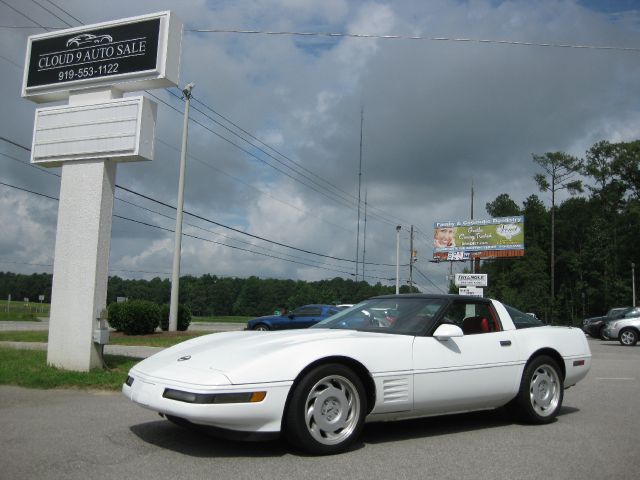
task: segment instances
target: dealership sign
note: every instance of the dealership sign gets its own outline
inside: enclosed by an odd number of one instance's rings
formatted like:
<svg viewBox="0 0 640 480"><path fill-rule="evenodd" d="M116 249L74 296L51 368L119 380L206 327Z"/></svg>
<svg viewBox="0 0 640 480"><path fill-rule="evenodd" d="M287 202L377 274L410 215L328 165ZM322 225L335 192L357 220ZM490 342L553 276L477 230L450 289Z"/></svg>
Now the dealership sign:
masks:
<svg viewBox="0 0 640 480"><path fill-rule="evenodd" d="M38 102L66 99L69 91L104 86L113 86L122 91L130 91L175 86L178 80L180 61L180 47L182 35L182 23L168 12L136 17L31 36L28 40L22 91L22 96Z"/></svg>
<svg viewBox="0 0 640 480"><path fill-rule="evenodd" d="M488 274L466 274L456 273L454 282L457 287L476 286L488 286Z"/></svg>
<svg viewBox="0 0 640 480"><path fill-rule="evenodd" d="M460 287L459 290L459 294L462 295L470 296L483 297L483 288L471 286L466 286L468 287Z"/></svg>

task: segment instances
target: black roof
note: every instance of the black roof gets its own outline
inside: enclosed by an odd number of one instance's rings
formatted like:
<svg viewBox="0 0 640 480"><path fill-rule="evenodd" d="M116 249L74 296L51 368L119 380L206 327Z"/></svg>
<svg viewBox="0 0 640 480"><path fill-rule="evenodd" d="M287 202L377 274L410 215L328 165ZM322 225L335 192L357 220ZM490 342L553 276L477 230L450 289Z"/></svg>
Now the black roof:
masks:
<svg viewBox="0 0 640 480"><path fill-rule="evenodd" d="M489 301L490 299L485 297L471 296L467 295L449 294L433 294L411 293L406 294L393 294L376 296L371 298L379 299L404 298L413 298L436 299L454 300L477 301Z"/></svg>

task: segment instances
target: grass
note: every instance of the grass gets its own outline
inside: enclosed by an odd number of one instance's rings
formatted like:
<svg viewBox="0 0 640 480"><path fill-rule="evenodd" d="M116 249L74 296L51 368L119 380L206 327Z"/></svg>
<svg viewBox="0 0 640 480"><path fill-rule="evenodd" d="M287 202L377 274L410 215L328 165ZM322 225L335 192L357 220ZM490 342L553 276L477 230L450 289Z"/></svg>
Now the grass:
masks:
<svg viewBox="0 0 640 480"><path fill-rule="evenodd" d="M116 345L143 346L164 347L168 347L192 338L210 333L205 331L200 331L196 332L159 332L148 335L128 336L118 332L111 332L109 344ZM48 340L48 331L6 331L0 333L0 341L27 342L39 342L46 343Z"/></svg>
<svg viewBox="0 0 640 480"><path fill-rule="evenodd" d="M234 323L244 323L255 317L247 316L193 316L192 319L193 322L211 322Z"/></svg>
<svg viewBox="0 0 640 480"><path fill-rule="evenodd" d="M8 311L4 310L0 310L0 321L37 321L39 316L48 316L48 313L22 312Z"/></svg>
<svg viewBox="0 0 640 480"><path fill-rule="evenodd" d="M193 332L158 332L149 335L129 336L123 334L119 332L111 332L109 344L119 345L142 346L165 347L169 347L181 342L203 335L209 334L212 332L200 331Z"/></svg>
<svg viewBox="0 0 640 480"><path fill-rule="evenodd" d="M28 342L48 342L48 331L2 331L0 334L0 341Z"/></svg>
<svg viewBox="0 0 640 480"><path fill-rule="evenodd" d="M50 304L34 302L11 301L10 303L5 300L0 300L0 321L33 321L38 319L38 317L49 317Z"/></svg>
<svg viewBox="0 0 640 480"><path fill-rule="evenodd" d="M87 372L70 372L46 365L46 352L30 350L17 350L9 348L0 347L0 384L5 384L37 389L66 388L95 389L108 390L119 390L126 378L128 371L139 359L121 356L105 355L106 369Z"/></svg>

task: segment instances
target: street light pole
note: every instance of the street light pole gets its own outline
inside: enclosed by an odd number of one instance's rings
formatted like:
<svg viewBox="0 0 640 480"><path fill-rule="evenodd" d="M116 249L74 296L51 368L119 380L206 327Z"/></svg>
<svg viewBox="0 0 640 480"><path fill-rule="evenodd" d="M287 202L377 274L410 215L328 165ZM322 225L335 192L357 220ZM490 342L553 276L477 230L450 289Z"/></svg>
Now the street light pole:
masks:
<svg viewBox="0 0 640 480"><path fill-rule="evenodd" d="M399 224L396 228L397 235L396 248L397 252L396 253L396 294L399 294L399 286L400 282L399 267L400 252L399 243L401 226Z"/></svg>
<svg viewBox="0 0 640 480"><path fill-rule="evenodd" d="M636 298L635 279L635 263L631 262L632 270L632 306L635 307L636 305Z"/></svg>
<svg viewBox="0 0 640 480"><path fill-rule="evenodd" d="M169 318L169 331L177 331L177 317L179 290L180 267L181 245L183 216L184 194L185 172L187 152L188 126L191 93L195 84L192 82L185 86L182 92L185 99L185 106L183 124L183 130L179 176L176 224L171 289L170 309Z"/></svg>

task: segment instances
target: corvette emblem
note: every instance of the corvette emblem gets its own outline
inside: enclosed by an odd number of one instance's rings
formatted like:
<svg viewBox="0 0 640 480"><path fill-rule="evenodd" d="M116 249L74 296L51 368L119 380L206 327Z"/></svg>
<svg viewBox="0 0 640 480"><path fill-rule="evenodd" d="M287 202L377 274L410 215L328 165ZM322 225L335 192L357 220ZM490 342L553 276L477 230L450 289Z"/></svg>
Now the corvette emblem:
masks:
<svg viewBox="0 0 640 480"><path fill-rule="evenodd" d="M186 361L192 358L191 357L190 355L185 355L187 356L183 356L177 359L178 362Z"/></svg>

